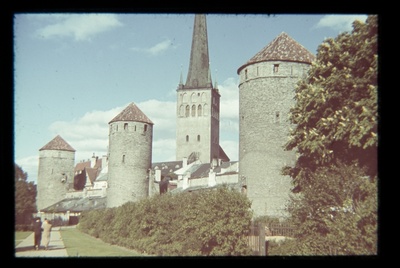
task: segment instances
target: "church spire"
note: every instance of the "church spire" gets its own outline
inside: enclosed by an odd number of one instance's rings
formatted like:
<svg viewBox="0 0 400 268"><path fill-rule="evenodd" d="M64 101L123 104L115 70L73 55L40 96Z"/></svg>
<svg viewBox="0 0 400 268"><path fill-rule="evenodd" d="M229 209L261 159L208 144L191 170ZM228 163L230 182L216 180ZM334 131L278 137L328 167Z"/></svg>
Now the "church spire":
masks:
<svg viewBox="0 0 400 268"><path fill-rule="evenodd" d="M209 75L209 63L208 42L207 33L206 18L204 14L196 14L195 16L194 23L192 43L190 61L188 74L185 86L185 88L195 88L212 87L212 83L211 78Z"/></svg>

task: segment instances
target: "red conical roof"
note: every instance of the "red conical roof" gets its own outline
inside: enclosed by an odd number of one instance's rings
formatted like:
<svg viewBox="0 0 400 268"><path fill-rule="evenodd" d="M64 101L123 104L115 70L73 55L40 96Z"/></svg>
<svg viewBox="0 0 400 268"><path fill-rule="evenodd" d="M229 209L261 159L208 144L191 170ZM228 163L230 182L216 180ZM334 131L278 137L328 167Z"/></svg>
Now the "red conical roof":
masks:
<svg viewBox="0 0 400 268"><path fill-rule="evenodd" d="M281 61L290 61L307 63L311 64L311 62L315 60L315 56L300 44L284 32L279 35L271 42L254 56L247 62L238 69L237 74L246 66L257 62L278 60Z"/></svg>
<svg viewBox="0 0 400 268"><path fill-rule="evenodd" d="M46 150L59 150L75 152L75 149L68 144L60 135L57 135L56 137L40 149L39 151Z"/></svg>
<svg viewBox="0 0 400 268"><path fill-rule="evenodd" d="M133 103L130 103L126 108L109 122L110 123L118 121L133 121L146 123L154 125L153 124L153 123L138 107L138 106Z"/></svg>

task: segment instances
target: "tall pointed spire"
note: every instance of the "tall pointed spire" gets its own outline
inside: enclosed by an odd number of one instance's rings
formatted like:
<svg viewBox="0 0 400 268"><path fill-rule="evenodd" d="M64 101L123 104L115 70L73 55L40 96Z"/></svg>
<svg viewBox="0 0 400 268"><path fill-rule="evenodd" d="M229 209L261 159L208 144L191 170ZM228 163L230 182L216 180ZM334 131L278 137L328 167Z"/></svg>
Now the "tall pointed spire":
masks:
<svg viewBox="0 0 400 268"><path fill-rule="evenodd" d="M207 33L206 16L203 14L196 14L195 16L194 23L192 43L190 60L189 69L185 86L185 88L193 88L212 87L211 77L209 75L209 64L208 41Z"/></svg>

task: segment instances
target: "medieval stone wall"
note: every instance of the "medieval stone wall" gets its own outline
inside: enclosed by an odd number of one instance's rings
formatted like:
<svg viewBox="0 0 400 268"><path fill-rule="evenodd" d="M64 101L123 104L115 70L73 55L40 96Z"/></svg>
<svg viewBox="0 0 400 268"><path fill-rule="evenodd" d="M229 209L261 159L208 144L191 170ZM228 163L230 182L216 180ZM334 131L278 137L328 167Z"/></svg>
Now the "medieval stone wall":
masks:
<svg viewBox="0 0 400 268"><path fill-rule="evenodd" d="M219 94L214 90L209 89L187 90L179 89L177 96L177 123L176 156L176 160L181 160L185 157L187 157L193 152L199 152L199 158L202 163L210 163L214 155L218 159L219 149Z"/></svg>
<svg viewBox="0 0 400 268"><path fill-rule="evenodd" d="M75 152L59 150L41 150L39 153L39 162L37 188L37 198L36 202L38 211L45 208L64 199L70 185L73 185L74 175L75 156Z"/></svg>
<svg viewBox="0 0 400 268"><path fill-rule="evenodd" d="M266 215L280 217L287 216L285 210L289 197L291 186L291 178L280 174L282 167L286 165L294 165L296 158L294 152L284 151L283 146L288 141L290 125L288 118L290 108L295 104L294 91L297 83L307 72L309 64L285 61L267 61L248 65L240 71L239 98L239 176L245 178L247 185L247 194L252 203L252 208L256 216Z"/></svg>
<svg viewBox="0 0 400 268"><path fill-rule="evenodd" d="M118 121L110 124L109 139L108 185L107 194L107 207L116 207L130 201L137 201L149 195L149 176L148 171L151 167L152 151L152 140L153 132L152 125L140 122L124 121Z"/></svg>

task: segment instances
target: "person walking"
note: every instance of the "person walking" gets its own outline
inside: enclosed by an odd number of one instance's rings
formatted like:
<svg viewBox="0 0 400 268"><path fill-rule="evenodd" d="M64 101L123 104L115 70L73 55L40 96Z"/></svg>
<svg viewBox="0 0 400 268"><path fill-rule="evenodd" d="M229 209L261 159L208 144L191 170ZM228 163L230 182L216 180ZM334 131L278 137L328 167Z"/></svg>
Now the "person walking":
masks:
<svg viewBox="0 0 400 268"><path fill-rule="evenodd" d="M42 225L43 235L42 233L43 239L43 245L45 246L45 250L48 250L48 246L50 241L50 237L52 226L52 225L48 219L46 217Z"/></svg>
<svg viewBox="0 0 400 268"><path fill-rule="evenodd" d="M40 248L42 233L42 223L39 217L35 220L33 227L34 235L34 248L37 250L41 249Z"/></svg>

